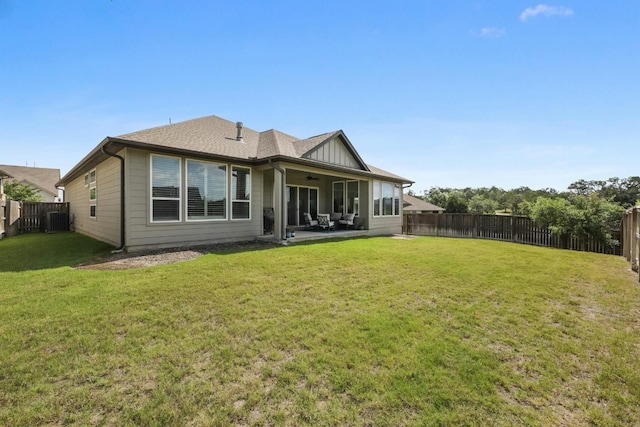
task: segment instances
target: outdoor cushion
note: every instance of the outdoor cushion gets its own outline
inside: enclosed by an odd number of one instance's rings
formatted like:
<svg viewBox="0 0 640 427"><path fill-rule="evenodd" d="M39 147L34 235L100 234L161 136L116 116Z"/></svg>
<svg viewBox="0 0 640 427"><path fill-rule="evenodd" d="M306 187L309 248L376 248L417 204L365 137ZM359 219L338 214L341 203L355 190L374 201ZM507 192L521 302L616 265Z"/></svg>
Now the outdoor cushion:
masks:
<svg viewBox="0 0 640 427"><path fill-rule="evenodd" d="M344 225L346 229L347 228L354 225L354 220L355 214L351 213L349 214L347 214L343 217L344 218L339 220L339 224Z"/></svg>
<svg viewBox="0 0 640 427"><path fill-rule="evenodd" d="M310 214L305 212L304 214L305 224L308 227L314 227L318 226L318 222L317 220L313 220Z"/></svg>
<svg viewBox="0 0 640 427"><path fill-rule="evenodd" d="M330 215L328 214L318 214L318 226L327 229L335 229L335 222L331 220L330 219Z"/></svg>

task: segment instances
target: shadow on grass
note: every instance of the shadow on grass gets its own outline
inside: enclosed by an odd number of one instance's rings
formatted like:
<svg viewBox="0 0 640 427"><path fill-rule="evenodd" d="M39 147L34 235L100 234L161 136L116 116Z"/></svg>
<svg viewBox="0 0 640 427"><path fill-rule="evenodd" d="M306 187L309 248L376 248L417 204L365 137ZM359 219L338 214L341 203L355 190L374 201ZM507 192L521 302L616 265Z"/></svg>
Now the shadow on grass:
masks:
<svg viewBox="0 0 640 427"><path fill-rule="evenodd" d="M0 272L17 272L65 267L70 267L100 257L108 255L114 246L93 239L78 233L67 232L54 234L36 233L24 234L0 240Z"/></svg>
<svg viewBox="0 0 640 427"><path fill-rule="evenodd" d="M167 248L163 249L144 250L128 253L110 254L106 256L95 258L77 265L76 268L91 270L125 270L156 266L191 260L203 255L212 254L218 256L230 255L281 248L288 246L297 246L316 245L324 243L345 241L345 238L336 238L299 242L293 244L275 240L265 240L259 239L250 241L230 242Z"/></svg>
<svg viewBox="0 0 640 427"><path fill-rule="evenodd" d="M30 233L0 240L0 272L18 272L67 267L80 267L85 269L118 270L138 268L183 261L207 254L226 255L243 252L263 250L287 246L308 246L350 240L361 240L371 238L371 236L329 237L325 239L284 243L276 240L227 243L143 251L131 253L111 254L112 246L78 233L60 233L54 234Z"/></svg>

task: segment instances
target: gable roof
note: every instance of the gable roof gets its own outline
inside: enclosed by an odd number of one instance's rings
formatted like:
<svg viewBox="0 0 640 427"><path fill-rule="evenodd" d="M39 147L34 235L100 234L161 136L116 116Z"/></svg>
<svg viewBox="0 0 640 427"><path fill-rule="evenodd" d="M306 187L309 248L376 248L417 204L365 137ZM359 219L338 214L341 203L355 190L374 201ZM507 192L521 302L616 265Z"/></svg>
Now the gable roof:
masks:
<svg viewBox="0 0 640 427"><path fill-rule="evenodd" d="M13 176L1 169L0 170L0 179L11 178L13 178Z"/></svg>
<svg viewBox="0 0 640 427"><path fill-rule="evenodd" d="M19 166L5 165L0 165L0 175L6 174L4 177L12 178L16 181L28 184L41 191L46 192L54 196L58 195L56 184L60 178L60 170L51 168L43 168Z"/></svg>
<svg viewBox="0 0 640 427"><path fill-rule="evenodd" d="M445 209L413 196L404 193L403 198L403 210L428 211L444 211Z"/></svg>
<svg viewBox="0 0 640 427"><path fill-rule="evenodd" d="M237 123L213 115L166 125L106 138L60 180L60 185L70 181L83 173L88 168L106 159L106 154L102 153L103 147L114 145L117 149L128 146L138 148L185 155L212 157L234 161L239 161L257 164L263 164L273 160L285 160L290 162L306 164L319 167L378 176L404 183L410 183L411 181L380 169L373 169L363 161L342 130L335 131L304 139L300 139L274 129L261 132L242 126L242 141L237 140ZM331 164L308 155L336 138L339 139L344 148L356 161L357 169L339 164Z"/></svg>

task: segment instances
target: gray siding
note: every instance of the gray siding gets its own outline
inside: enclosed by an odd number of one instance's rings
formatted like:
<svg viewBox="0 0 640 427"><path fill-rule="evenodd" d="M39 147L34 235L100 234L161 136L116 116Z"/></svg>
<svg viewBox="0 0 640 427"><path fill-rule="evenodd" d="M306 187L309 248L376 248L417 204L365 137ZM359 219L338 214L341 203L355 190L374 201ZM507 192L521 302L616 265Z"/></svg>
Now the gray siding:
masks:
<svg viewBox="0 0 640 427"><path fill-rule="evenodd" d="M182 170L183 175L181 197L182 221L178 222L163 223L151 222L150 215L150 153L139 150L129 149L127 159L127 181L126 202L127 232L126 245L128 250L133 251L145 248L154 248L173 247L234 241L251 240L262 233L262 216L263 172L253 167L251 177L251 220L186 221L184 212L186 192L184 186L184 166Z"/></svg>
<svg viewBox="0 0 640 427"><path fill-rule="evenodd" d="M274 170L272 169L268 169L263 171L263 195L264 207L274 207L274 192L273 194Z"/></svg>
<svg viewBox="0 0 640 427"><path fill-rule="evenodd" d="M402 223L403 219L402 212L397 216L385 216L373 217L373 209L371 206L373 199L373 181L369 181L367 187L367 196L365 202L367 203L367 207L369 211L369 235L377 235L402 234ZM402 207L402 191L400 194L400 207Z"/></svg>
<svg viewBox="0 0 640 427"><path fill-rule="evenodd" d="M116 246L120 244L120 160L110 158L96 166L96 218L90 218L90 211L89 188L84 186L84 174L69 184L65 186L65 200L70 203L70 213L76 231ZM89 173L90 169L84 172Z"/></svg>

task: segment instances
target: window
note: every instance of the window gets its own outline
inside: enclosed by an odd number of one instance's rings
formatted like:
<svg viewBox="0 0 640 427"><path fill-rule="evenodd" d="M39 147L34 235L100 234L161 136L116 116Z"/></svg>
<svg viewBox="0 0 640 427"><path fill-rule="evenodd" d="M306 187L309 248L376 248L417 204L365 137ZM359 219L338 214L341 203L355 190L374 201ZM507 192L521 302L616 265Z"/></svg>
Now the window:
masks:
<svg viewBox="0 0 640 427"><path fill-rule="evenodd" d="M374 181L373 186L373 200L374 216L380 216L380 212L381 190L381 182L377 181Z"/></svg>
<svg viewBox="0 0 640 427"><path fill-rule="evenodd" d="M90 218L96 218L96 203L97 199L96 176L96 170L92 170L89 174L85 175L85 182L88 182L89 192L89 196Z"/></svg>
<svg viewBox="0 0 640 427"><path fill-rule="evenodd" d="M347 181L346 185L347 185L346 199L347 205L347 214L352 213L358 216L359 212L359 181Z"/></svg>
<svg viewBox="0 0 640 427"><path fill-rule="evenodd" d="M373 194L374 216L397 216L401 214L400 209L400 187L396 184L390 183L388 182L374 181L373 186Z"/></svg>
<svg viewBox="0 0 640 427"><path fill-rule="evenodd" d="M344 213L344 182L340 181L336 182L333 182L333 203L332 212Z"/></svg>
<svg viewBox="0 0 640 427"><path fill-rule="evenodd" d="M226 165L187 160L187 220L220 219L227 219L227 169Z"/></svg>
<svg viewBox="0 0 640 427"><path fill-rule="evenodd" d="M250 203L251 181L251 169L233 166L232 171L232 219L250 219Z"/></svg>
<svg viewBox="0 0 640 427"><path fill-rule="evenodd" d="M184 160L185 173L182 172L183 158L160 155L150 155L150 179L151 189L150 214L152 222L182 222L182 215L186 215L186 221L210 220L251 219L251 169L249 168L196 160ZM182 209L182 202L187 206Z"/></svg>
<svg viewBox="0 0 640 427"><path fill-rule="evenodd" d="M358 215L359 211L359 182L355 180L351 181L341 181L333 182L333 212L338 212L343 214L348 214L352 213Z"/></svg>
<svg viewBox="0 0 640 427"><path fill-rule="evenodd" d="M180 221L181 179L181 162L179 158L168 157L156 155L151 155L151 220L155 222Z"/></svg>

